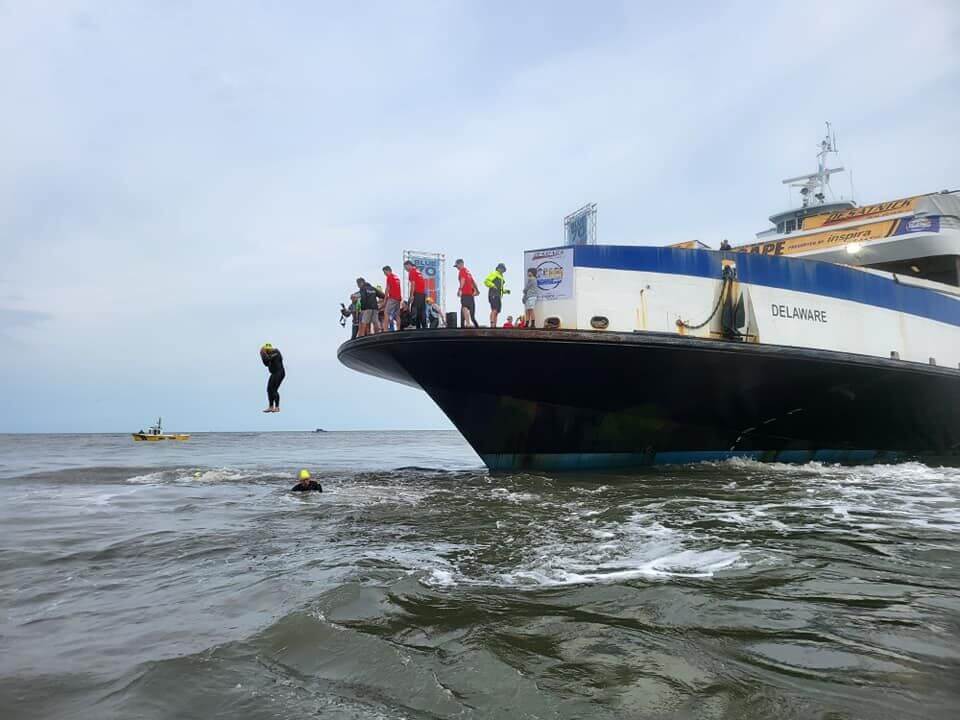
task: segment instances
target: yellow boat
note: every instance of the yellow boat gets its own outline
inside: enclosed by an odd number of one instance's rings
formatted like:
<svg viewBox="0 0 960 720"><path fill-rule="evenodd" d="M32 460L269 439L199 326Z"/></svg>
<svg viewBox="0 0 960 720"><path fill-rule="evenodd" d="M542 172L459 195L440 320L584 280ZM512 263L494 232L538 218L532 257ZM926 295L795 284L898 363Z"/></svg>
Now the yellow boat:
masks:
<svg viewBox="0 0 960 720"><path fill-rule="evenodd" d="M162 418L158 418L157 424L152 426L145 432L142 430L136 433L132 433L133 441L158 441L165 440L184 441L190 438L190 434L176 433L163 433L161 422Z"/></svg>

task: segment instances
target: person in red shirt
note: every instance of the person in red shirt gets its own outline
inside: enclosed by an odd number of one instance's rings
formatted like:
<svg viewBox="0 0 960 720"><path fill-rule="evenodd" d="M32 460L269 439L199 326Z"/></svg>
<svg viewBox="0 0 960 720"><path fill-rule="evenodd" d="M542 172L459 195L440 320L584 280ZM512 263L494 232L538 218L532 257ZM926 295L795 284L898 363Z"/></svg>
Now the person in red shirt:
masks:
<svg viewBox="0 0 960 720"><path fill-rule="evenodd" d="M402 299L402 293L400 280L392 271L391 266L384 266L382 269L386 277L386 298L384 308L384 315L383 326L385 330L395 331L401 329L398 327L399 321L400 306Z"/></svg>
<svg viewBox="0 0 960 720"><path fill-rule="evenodd" d="M423 329L427 327L426 320L426 281L413 262L408 260L404 262L404 267L408 272L410 305L412 321L416 329Z"/></svg>
<svg viewBox="0 0 960 720"><path fill-rule="evenodd" d="M475 329L479 327L475 318L475 296L479 295L479 290L471 273L465 266L463 259L457 259L453 265L459 270L459 284L458 293L461 303L461 327L467 327L468 324L472 324Z"/></svg>
<svg viewBox="0 0 960 720"><path fill-rule="evenodd" d="M508 314L506 321L503 325L502 327L505 328L513 328L514 326L513 320L513 316L509 315Z"/></svg>

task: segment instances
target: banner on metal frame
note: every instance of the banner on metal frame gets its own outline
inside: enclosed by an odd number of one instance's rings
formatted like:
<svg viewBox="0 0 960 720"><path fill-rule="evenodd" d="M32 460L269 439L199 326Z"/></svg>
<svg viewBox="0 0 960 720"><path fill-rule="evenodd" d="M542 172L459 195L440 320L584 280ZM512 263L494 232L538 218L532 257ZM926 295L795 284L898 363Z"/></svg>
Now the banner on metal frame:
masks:
<svg viewBox="0 0 960 720"><path fill-rule="evenodd" d="M589 245L596 244L596 225L597 203L589 203L573 213L565 217L563 222L564 228L564 244L569 245Z"/></svg>
<svg viewBox="0 0 960 720"><path fill-rule="evenodd" d="M568 299L573 297L574 272L574 248L554 248L544 250L526 251L524 257L524 269L532 268L536 270L537 278L538 295L540 300L548 301Z"/></svg>
<svg viewBox="0 0 960 720"><path fill-rule="evenodd" d="M445 276L444 267L445 256L442 254L408 250L403 252L403 260L412 262L425 278L427 296L435 299L445 311L445 285L444 280ZM408 282L404 279L404 287L406 288Z"/></svg>

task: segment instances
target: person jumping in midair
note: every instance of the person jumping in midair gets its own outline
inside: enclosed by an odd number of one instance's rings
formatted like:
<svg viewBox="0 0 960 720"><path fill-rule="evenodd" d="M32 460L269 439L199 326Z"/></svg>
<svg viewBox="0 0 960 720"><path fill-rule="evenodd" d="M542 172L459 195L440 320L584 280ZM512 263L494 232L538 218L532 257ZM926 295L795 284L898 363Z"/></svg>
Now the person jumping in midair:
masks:
<svg viewBox="0 0 960 720"><path fill-rule="evenodd" d="M263 412L268 413L280 411L279 404L279 395L278 390L285 377L285 372L282 355L279 350L275 348L270 344L266 342L260 349L260 356L263 363L269 370L270 374L267 386L268 406Z"/></svg>

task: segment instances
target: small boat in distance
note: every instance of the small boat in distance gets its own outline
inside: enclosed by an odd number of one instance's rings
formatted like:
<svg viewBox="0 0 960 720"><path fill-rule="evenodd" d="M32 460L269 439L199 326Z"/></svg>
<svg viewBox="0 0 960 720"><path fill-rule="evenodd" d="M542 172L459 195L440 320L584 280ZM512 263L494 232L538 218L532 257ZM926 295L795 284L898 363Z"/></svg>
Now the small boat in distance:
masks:
<svg viewBox="0 0 960 720"><path fill-rule="evenodd" d="M149 428L146 432L142 430L136 433L132 433L133 441L154 441L169 440L184 441L190 438L190 434L176 433L163 433L162 426L162 418L158 418L157 423Z"/></svg>

